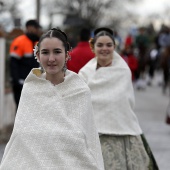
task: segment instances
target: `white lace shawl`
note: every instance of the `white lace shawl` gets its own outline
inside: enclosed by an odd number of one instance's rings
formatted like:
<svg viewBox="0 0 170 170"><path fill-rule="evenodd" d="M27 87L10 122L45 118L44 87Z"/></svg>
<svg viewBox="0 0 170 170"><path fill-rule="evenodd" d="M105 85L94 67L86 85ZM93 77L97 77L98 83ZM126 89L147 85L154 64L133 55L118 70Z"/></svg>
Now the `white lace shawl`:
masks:
<svg viewBox="0 0 170 170"><path fill-rule="evenodd" d="M126 135L138 135L142 133L142 131L140 127L136 116L133 110L135 105L134 93L131 78L131 74L130 70L127 65L121 57L114 51L113 63L112 61L112 66L108 67L102 67L97 70L96 71L97 59L95 58L88 62L79 72L79 74L84 80L88 85L91 90L92 96L92 103L94 110L94 115L99 133L102 134Z"/></svg>
<svg viewBox="0 0 170 170"><path fill-rule="evenodd" d="M64 82L58 85L54 86L48 81L45 79L41 78L40 70L34 68L30 73L25 81L16 117L13 133L6 147L4 155L1 163L0 170L68 170L104 170L103 162L98 134L94 122L91 102L90 97L90 91L87 85L81 80L77 74L67 70Z"/></svg>

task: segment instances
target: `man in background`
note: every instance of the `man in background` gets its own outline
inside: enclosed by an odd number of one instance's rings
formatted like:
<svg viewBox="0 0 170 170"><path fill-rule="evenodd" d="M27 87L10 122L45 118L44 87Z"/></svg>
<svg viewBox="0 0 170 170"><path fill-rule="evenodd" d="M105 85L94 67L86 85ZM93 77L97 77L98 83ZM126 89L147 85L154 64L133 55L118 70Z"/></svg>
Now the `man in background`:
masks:
<svg viewBox="0 0 170 170"><path fill-rule="evenodd" d="M41 32L41 27L37 21L35 20L28 20L25 25L26 31L25 29L25 34L21 35L14 39L12 43L11 43L9 55L10 57L10 68L12 87L14 96L14 100L16 104L16 108L18 108L18 106L22 89L24 81L27 76L33 67L34 68L39 67L39 63L36 60L33 53L33 49L35 45L39 39Z"/></svg>
<svg viewBox="0 0 170 170"><path fill-rule="evenodd" d="M67 64L68 69L77 73L78 73L81 68L90 60L93 58L94 58L95 54L93 53L91 49L88 40L89 42L90 36L91 34L89 29L85 28L83 28L80 32L80 40L77 45L72 51L70 54L71 58L72 59L68 61Z"/></svg>

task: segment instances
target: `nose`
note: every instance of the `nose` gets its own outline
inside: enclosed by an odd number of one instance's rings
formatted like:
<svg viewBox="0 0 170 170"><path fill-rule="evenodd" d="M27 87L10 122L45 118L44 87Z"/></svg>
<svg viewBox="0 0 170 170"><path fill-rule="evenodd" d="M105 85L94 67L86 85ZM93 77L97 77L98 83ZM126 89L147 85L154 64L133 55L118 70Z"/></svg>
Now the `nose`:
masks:
<svg viewBox="0 0 170 170"><path fill-rule="evenodd" d="M102 49L105 50L107 50L107 46L105 44Z"/></svg>
<svg viewBox="0 0 170 170"><path fill-rule="evenodd" d="M49 59L50 63L51 62L55 61L55 57L52 52L51 54L50 52Z"/></svg>

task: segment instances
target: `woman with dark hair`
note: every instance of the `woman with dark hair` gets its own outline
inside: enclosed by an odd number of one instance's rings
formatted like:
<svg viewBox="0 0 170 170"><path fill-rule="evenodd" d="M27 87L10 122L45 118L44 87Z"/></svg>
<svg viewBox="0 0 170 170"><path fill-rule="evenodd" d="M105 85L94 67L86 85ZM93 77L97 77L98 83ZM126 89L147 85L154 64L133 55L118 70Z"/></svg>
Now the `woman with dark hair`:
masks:
<svg viewBox="0 0 170 170"><path fill-rule="evenodd" d="M59 29L51 29L41 37L37 45L34 50L37 59L40 63L43 69L32 69L25 81L23 88L19 105L16 116L13 132L5 150L3 158L0 166L0 170L41 170L45 169L66 170L104 170L101 148L97 131L94 122L89 88L83 80L81 80L77 74L66 69L66 63L69 57L70 46L65 33Z"/></svg>
<svg viewBox="0 0 170 170"><path fill-rule="evenodd" d="M134 94L131 77L131 72L128 66L119 54L115 52L115 42L113 36L113 31L108 28L99 28L94 31L94 38L90 40L90 44L94 53L95 53L96 57L88 62L79 72L79 74L84 80L88 85L91 91L92 101L96 123L100 137L101 146L103 155L105 170L157 170L158 168L154 159L154 158L140 127L136 116L134 112L134 108L135 104Z"/></svg>

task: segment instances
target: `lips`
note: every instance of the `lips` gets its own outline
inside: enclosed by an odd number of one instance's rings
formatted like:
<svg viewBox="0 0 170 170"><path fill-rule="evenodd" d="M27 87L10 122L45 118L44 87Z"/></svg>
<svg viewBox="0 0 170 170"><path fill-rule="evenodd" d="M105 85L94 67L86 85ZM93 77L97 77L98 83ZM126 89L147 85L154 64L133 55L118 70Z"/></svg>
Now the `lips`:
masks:
<svg viewBox="0 0 170 170"><path fill-rule="evenodd" d="M101 51L100 54L104 55L108 55L110 53L107 51Z"/></svg>
<svg viewBox="0 0 170 170"><path fill-rule="evenodd" d="M106 56L109 54L107 53L101 53L101 55Z"/></svg>
<svg viewBox="0 0 170 170"><path fill-rule="evenodd" d="M47 65L51 67L55 66L57 65L49 64Z"/></svg>

